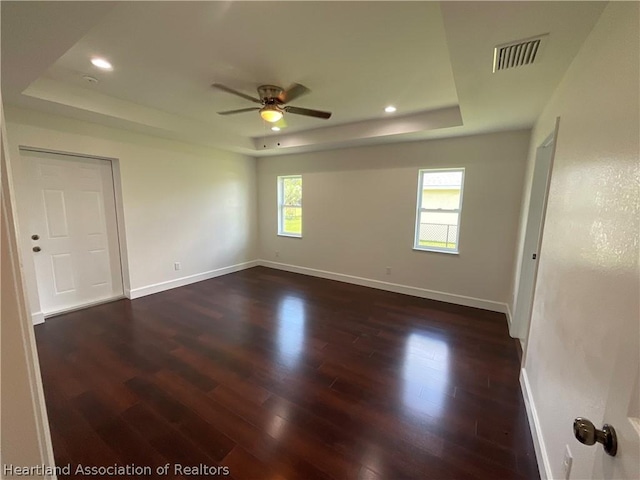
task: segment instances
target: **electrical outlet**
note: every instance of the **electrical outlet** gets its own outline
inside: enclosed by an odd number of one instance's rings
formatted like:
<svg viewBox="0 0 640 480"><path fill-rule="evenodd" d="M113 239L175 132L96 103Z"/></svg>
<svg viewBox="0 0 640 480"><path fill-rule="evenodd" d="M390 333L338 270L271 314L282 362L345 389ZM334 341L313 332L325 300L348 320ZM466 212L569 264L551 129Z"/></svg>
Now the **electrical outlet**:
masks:
<svg viewBox="0 0 640 480"><path fill-rule="evenodd" d="M174 270L178 271L179 270L181 269L181 263L179 262L175 262L174 265Z"/></svg>
<svg viewBox="0 0 640 480"><path fill-rule="evenodd" d="M280 255L279 251L275 251L275 256L277 259Z"/></svg>
<svg viewBox="0 0 640 480"><path fill-rule="evenodd" d="M569 445L565 445L565 452L563 460L562 469L563 467L563 477L565 480L569 480L571 471L572 464L572 460L573 460L571 452L569 448Z"/></svg>
<svg viewBox="0 0 640 480"><path fill-rule="evenodd" d="M386 267L386 274L389 275L391 274L391 267Z"/></svg>

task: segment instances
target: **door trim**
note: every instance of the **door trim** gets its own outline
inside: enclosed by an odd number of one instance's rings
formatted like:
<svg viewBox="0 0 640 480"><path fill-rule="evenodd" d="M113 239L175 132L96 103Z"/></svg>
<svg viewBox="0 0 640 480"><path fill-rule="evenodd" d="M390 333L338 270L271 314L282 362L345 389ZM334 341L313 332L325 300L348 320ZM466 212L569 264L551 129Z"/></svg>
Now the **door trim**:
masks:
<svg viewBox="0 0 640 480"><path fill-rule="evenodd" d="M9 265L3 264L3 272L10 272L12 286L16 294L14 298L4 299L7 303L15 301L17 314L11 318L3 318L3 332L5 324L16 322L19 332L16 339L19 351L11 355L12 359L22 358L27 371L27 382L31 392L32 417L27 408L15 413L19 419L26 421L31 417L35 425L35 439L28 437L23 438L24 446L30 448L35 445L39 451L40 461L49 466L55 466L55 461L43 389L42 379L33 327L29 328L29 315L27 295L24 278L25 269L20 266L22 261L17 199L14 177L16 159L9 149L2 97L0 92L0 181L2 192L2 199L0 207L0 227L7 236L1 240L3 255L6 248L9 259Z"/></svg>
<svg viewBox="0 0 640 480"><path fill-rule="evenodd" d="M18 149L20 152L24 151L29 152L50 154L57 155L69 156L79 158L84 158L100 160L104 160L112 162L119 160L116 158L85 154L62 151L48 149L36 147L32 147L23 145L19 145Z"/></svg>
<svg viewBox="0 0 640 480"><path fill-rule="evenodd" d="M120 162L118 158L101 156L97 155L74 152L63 151L25 145L18 145L18 154L25 152L37 153L106 161L110 164L112 176L112 183L115 207L116 229L116 234L120 263L120 268L123 293L114 297L69 308L63 311L57 310L53 312L44 312L40 309L36 312L31 312L32 324L44 323L50 317L91 306L117 300L124 298L129 298L127 292L130 292L130 278L128 268L128 260L125 228L120 169ZM40 305L39 294L36 289L36 292L27 292L31 295L38 299ZM30 255L28 261L33 264L33 259ZM37 285L35 277L33 284ZM26 271L25 275L30 275ZM35 264L33 270L35 273Z"/></svg>
<svg viewBox="0 0 640 480"><path fill-rule="evenodd" d="M537 283L537 278L541 256L541 250L545 224L546 220L547 207L553 169L557 147L560 117L556 117L554 129L536 149L536 161L538 149L550 146L552 148L545 188L545 192L543 197L543 201L541 218L537 241L537 249L538 261L534 264L533 279L531 290L531 310L526 314L526 325L521 324L516 326L516 333L526 333L521 364L525 364L528 347L528 341L531 325L531 321ZM526 244L526 237L523 241L523 246L522 259L528 253L523 250ZM525 320L522 316L519 316L521 322ZM521 284L519 279L519 289Z"/></svg>

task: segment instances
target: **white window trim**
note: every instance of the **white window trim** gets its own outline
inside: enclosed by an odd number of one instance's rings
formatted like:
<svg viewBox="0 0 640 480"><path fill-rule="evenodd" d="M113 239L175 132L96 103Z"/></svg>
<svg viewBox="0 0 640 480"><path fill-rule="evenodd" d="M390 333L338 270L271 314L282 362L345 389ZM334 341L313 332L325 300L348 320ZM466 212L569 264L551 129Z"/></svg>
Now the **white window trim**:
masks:
<svg viewBox="0 0 640 480"><path fill-rule="evenodd" d="M303 227L301 225L301 233L297 234L283 231L283 222L282 213L284 208L289 207L298 207L298 205L284 205L283 200L284 180L290 178L300 178L302 181L302 174L296 175L285 175L277 177L277 205L278 215L277 234L278 236L294 238L302 238L302 231ZM302 201L300 207L302 210Z"/></svg>
<svg viewBox="0 0 640 480"><path fill-rule="evenodd" d="M418 170L418 183L416 207L416 214L413 251L425 251L458 255L460 243L459 240L461 228L461 218L463 199L465 171L465 167L449 168L433 169L427 168ZM462 172L460 192L459 204L457 209L434 209L422 208L422 198L424 173L430 173L433 172ZM456 249L428 246L422 246L419 244L420 222L421 212L458 213L458 227L456 235Z"/></svg>

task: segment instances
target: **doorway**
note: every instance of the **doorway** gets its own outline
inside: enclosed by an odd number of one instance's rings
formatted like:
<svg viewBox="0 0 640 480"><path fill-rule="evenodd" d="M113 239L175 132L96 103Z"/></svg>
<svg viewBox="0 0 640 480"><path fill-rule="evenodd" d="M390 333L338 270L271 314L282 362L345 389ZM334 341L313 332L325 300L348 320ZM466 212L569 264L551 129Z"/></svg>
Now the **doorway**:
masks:
<svg viewBox="0 0 640 480"><path fill-rule="evenodd" d="M33 260L41 313L46 317L123 297L123 282L114 186L113 166L111 160L20 148L26 182L25 211L27 215L25 228L28 233L24 241L30 243L26 248Z"/></svg>
<svg viewBox="0 0 640 480"><path fill-rule="evenodd" d="M527 219L516 302L514 315L510 333L512 337L519 338L525 343L528 332L535 290L535 285L539 260L546 206L554 154L559 123L558 119L554 130L537 149Z"/></svg>

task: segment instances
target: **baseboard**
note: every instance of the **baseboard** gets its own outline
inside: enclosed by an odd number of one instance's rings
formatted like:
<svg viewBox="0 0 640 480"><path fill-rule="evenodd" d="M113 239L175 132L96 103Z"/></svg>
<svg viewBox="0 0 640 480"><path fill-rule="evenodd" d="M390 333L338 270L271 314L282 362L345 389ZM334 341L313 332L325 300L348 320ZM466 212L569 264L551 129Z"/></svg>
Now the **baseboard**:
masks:
<svg viewBox="0 0 640 480"><path fill-rule="evenodd" d="M511 333L512 321L512 315L509 304L507 304L509 303L505 304L506 309L505 314L506 315L508 324L509 330Z"/></svg>
<svg viewBox="0 0 640 480"><path fill-rule="evenodd" d="M45 317L43 311L39 311L31 314L32 324L35 325L41 324L45 322Z"/></svg>
<svg viewBox="0 0 640 480"><path fill-rule="evenodd" d="M519 339L519 337L516 331L516 327L514 324L514 320L512 312L508 303L506 305L506 311L505 313L507 317L509 335L513 338L515 339Z"/></svg>
<svg viewBox="0 0 640 480"><path fill-rule="evenodd" d="M507 313L508 309L508 305L504 303L426 289L349 275L287 264L263 260L258 260L259 265L271 268L343 282L373 288L434 300L503 313Z"/></svg>
<svg viewBox="0 0 640 480"><path fill-rule="evenodd" d="M43 312L45 319L49 319L49 318L89 308L120 300L126 297L123 295L117 295L112 297L106 298L99 300L78 305L71 307L59 309L47 312Z"/></svg>
<svg viewBox="0 0 640 480"><path fill-rule="evenodd" d="M526 371L523 367L520 374L520 383L532 437L539 471L541 480L553 480L549 461L535 405L531 394L531 390Z"/></svg>
<svg viewBox="0 0 640 480"><path fill-rule="evenodd" d="M499 302L415 287L338 273L264 260L254 260L197 274L124 291L124 295L130 299L134 299L217 277L257 266L261 266L333 280L398 293L450 303L503 313L507 316L507 320L511 322L511 314L508 304ZM45 322L44 314L40 311L32 314L33 325Z"/></svg>
<svg viewBox="0 0 640 480"><path fill-rule="evenodd" d="M197 274L159 283L133 289L125 293L129 299L134 299L153 294L172 289L213 278L235 272L254 267L259 265L259 261L250 261Z"/></svg>

